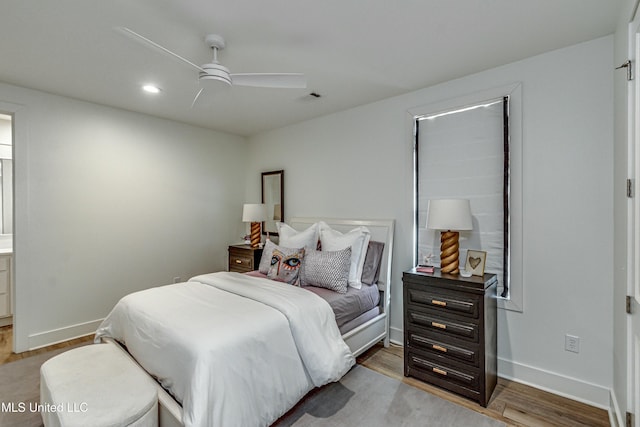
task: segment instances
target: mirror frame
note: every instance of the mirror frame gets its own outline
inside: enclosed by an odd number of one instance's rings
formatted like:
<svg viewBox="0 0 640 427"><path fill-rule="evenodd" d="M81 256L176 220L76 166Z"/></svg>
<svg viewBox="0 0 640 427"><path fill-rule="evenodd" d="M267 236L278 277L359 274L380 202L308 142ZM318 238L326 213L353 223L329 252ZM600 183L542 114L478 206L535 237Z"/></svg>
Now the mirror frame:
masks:
<svg viewBox="0 0 640 427"><path fill-rule="evenodd" d="M261 177L261 185L262 203L266 205L266 199L272 200L278 198L271 195L265 194L265 190L269 187L265 185L267 178L275 176L279 176L280 178L279 198L280 202L280 219L277 220L284 222L285 215L284 214L284 170L278 170L276 171L262 172ZM262 223L262 235L273 235L278 236L277 229L273 229L268 229L269 222L273 223L274 228L275 228L275 219L270 221L266 221Z"/></svg>

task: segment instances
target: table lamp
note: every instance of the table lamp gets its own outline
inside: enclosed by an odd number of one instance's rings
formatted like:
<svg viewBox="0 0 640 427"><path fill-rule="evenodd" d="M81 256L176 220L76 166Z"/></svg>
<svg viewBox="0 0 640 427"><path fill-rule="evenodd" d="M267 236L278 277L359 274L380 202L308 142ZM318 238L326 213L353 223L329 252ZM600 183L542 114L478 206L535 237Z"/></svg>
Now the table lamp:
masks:
<svg viewBox="0 0 640 427"><path fill-rule="evenodd" d="M470 207L470 201L466 199L435 199L429 201L426 228L441 231L441 273L459 274L459 231L468 230L472 230L472 219Z"/></svg>
<svg viewBox="0 0 640 427"><path fill-rule="evenodd" d="M244 204L242 221L251 223L250 241L253 248L258 247L261 240L261 223L267 219L266 209L266 205L262 204Z"/></svg>

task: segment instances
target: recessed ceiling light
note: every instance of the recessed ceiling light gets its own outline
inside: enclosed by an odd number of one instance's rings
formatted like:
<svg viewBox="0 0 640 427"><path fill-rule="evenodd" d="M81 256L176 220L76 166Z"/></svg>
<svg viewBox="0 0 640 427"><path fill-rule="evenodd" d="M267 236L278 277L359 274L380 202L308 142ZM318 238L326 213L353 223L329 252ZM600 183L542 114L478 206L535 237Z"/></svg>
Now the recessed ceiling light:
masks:
<svg viewBox="0 0 640 427"><path fill-rule="evenodd" d="M148 84L149 85L145 85L141 88L146 92L156 94L160 92L161 90L157 86Z"/></svg>

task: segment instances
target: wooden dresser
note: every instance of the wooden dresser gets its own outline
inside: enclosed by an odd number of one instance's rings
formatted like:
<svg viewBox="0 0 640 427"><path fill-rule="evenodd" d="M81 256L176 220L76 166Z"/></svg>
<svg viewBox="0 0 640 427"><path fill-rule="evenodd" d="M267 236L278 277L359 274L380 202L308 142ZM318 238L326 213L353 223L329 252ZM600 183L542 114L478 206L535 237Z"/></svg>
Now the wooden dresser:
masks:
<svg viewBox="0 0 640 427"><path fill-rule="evenodd" d="M235 272L246 272L258 269L263 250L262 248L253 248L249 245L245 244L233 245L229 246L228 251L229 258L228 265L228 271Z"/></svg>
<svg viewBox="0 0 640 427"><path fill-rule="evenodd" d="M471 399L486 407L496 386L497 378L497 350L496 293L497 277L493 274L486 274L482 277L474 276L468 278L442 273L437 268L433 274L419 273L414 269L403 274L404 318L404 374L438 386Z"/></svg>

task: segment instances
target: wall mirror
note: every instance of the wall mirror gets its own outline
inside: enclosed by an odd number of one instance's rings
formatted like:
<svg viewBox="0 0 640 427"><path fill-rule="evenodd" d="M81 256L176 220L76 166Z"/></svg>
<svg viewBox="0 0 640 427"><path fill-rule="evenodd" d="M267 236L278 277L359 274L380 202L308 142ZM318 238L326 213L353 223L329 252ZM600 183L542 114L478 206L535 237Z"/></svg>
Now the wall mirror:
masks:
<svg viewBox="0 0 640 427"><path fill-rule="evenodd" d="M262 225L262 234L278 235L276 226L276 222L284 221L284 170L277 170L279 171L262 172L262 203L266 205L267 213L267 220Z"/></svg>

